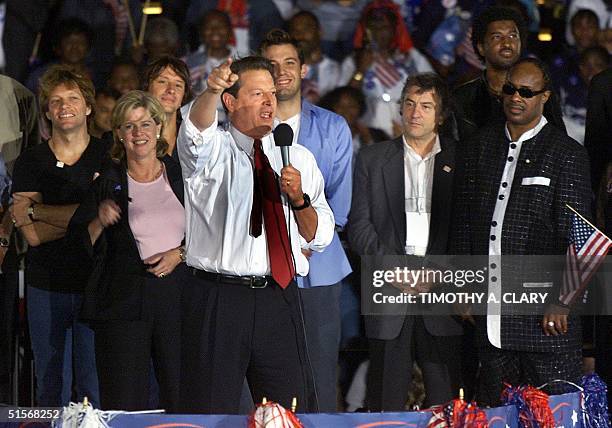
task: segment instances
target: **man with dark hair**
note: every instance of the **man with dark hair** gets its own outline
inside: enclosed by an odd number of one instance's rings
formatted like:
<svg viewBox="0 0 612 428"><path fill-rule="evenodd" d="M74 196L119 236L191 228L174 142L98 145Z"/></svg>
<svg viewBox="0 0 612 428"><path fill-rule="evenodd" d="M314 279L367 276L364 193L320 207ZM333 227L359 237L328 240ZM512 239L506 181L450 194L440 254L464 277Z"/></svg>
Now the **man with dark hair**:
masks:
<svg viewBox="0 0 612 428"><path fill-rule="evenodd" d="M309 262L302 250L321 251L332 241L334 230L333 215L325 199L322 176L311 153L299 145L291 147L291 164L284 166L271 132L276 114L276 91L272 64L263 57L247 57L233 62L229 60L212 71L207 80L207 88L197 99L182 109L184 121L180 129L178 146L185 186L187 222L186 243L186 262L192 268L193 280L184 286L182 311L183 317L183 353L181 397L184 412L237 413L245 375L256 403L265 397L288 407L296 396L301 409L307 411L312 408L309 394L311 378L307 370L302 309L294 275L308 275ZM216 108L219 97L223 99L230 121L229 131L218 128Z"/></svg>
<svg viewBox="0 0 612 428"><path fill-rule="evenodd" d="M340 65L334 60L323 54L321 46L321 30L318 19L313 13L306 11L301 11L296 14L289 20L288 25L289 33L297 42L304 55L304 63L307 67L307 71L305 76L302 80L302 87L301 91L302 97L312 103L317 103L320 98L338 85L340 76Z"/></svg>
<svg viewBox="0 0 612 428"><path fill-rule="evenodd" d="M409 260L422 266L425 255L447 255L451 213L447 203L451 200L455 167L455 141L438 135L438 129L445 119L449 108L448 90L443 80L432 72L408 77L402 91L400 113L402 118L403 132L399 138L365 147L359 152L355 169L355 181L348 233L352 249L362 255L378 256L407 254ZM370 364L368 378L368 408L373 411L403 411L407 402L413 363L417 362L423 373L426 390L426 406L444 403L455 397L460 385L460 351L462 328L451 316L425 316L409 314L407 304L392 315L374 314L365 318L366 335L370 340Z"/></svg>
<svg viewBox="0 0 612 428"><path fill-rule="evenodd" d="M484 62L486 67L481 76L456 88L453 94L454 112L459 140L464 143L482 127L494 121L503 123L504 117L501 99L503 85L505 81L507 71L520 57L526 46L527 36L527 29L524 20L518 12L510 8L494 6L482 12L474 21L472 27L472 41L475 51ZM547 104L547 109L544 114L551 123L565 130L558 101L554 97Z"/></svg>
<svg viewBox="0 0 612 428"><path fill-rule="evenodd" d="M579 144L549 122L543 114L544 107L551 97L550 80L543 62L527 57L510 68L503 86L503 107L506 118L506 124L492 123L476 135L466 150L464 175L457 189L451 244L452 254L488 255L488 297L486 315L476 319L476 339L481 368L478 402L482 405L498 405L503 383L539 385L558 379L576 382L581 374L581 338L579 317L569 316L569 308L559 301L561 288L560 276L546 270L521 269L518 274L505 256L528 256L541 255L558 256L562 267L567 248L572 212L567 206L588 217L590 210L589 168L586 152ZM528 287L543 289L547 292L546 302L531 309L530 315L516 314L516 308L500 303L502 292L519 289L524 292ZM562 384L552 384L545 389L550 393L564 392L567 386ZM521 257L522 262L533 260L529 257Z"/></svg>
<svg viewBox="0 0 612 428"><path fill-rule="evenodd" d="M159 100L167 115L166 125L163 130L163 137L168 143L168 153L178 161L178 153L176 147L176 143L178 132L182 119L180 115L180 107L190 100L192 96L190 75L186 64L181 60L173 56L164 55L147 65L144 75L143 89L151 94Z"/></svg>
<svg viewBox="0 0 612 428"><path fill-rule="evenodd" d="M289 34L281 30L271 30L262 43L261 54L273 63L277 104L276 120L291 126L293 133L293 143L305 147L314 155L325 182L325 195L333 212L337 229L346 226L350 207L352 148L351 134L347 124L341 116L313 105L301 97L301 83L308 70L297 43ZM304 250L309 258L310 268L308 276L298 278L299 291L304 307L304 319L310 360L314 376L319 412L336 412L337 392L337 368L341 329L340 304L342 282L351 272L350 265L337 233L334 233L333 240L325 252L319 254Z"/></svg>

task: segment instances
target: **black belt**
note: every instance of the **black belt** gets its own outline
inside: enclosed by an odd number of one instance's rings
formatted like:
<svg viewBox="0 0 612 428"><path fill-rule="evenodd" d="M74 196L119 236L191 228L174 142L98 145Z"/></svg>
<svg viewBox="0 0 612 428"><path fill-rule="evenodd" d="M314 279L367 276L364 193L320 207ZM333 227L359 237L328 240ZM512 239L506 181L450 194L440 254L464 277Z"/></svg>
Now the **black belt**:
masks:
<svg viewBox="0 0 612 428"><path fill-rule="evenodd" d="M239 276L224 274L210 272L194 268L192 268L192 274L197 277L211 281L232 284L242 285L257 289L266 287L270 283L274 282L273 278L269 276Z"/></svg>

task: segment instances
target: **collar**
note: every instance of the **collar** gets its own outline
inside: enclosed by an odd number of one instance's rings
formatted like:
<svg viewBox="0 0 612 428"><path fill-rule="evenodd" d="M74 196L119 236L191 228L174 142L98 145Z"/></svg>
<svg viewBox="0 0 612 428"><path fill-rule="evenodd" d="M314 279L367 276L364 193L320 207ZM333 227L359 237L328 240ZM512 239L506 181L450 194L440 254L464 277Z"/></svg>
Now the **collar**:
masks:
<svg viewBox="0 0 612 428"><path fill-rule="evenodd" d="M404 154L413 158L414 160L421 161L421 160L426 161L430 159L436 155L441 152L441 148L440 139L438 134L436 134L435 142L430 152L423 157L422 157L408 144L404 135L402 135L402 139L404 148Z"/></svg>
<svg viewBox="0 0 612 428"><path fill-rule="evenodd" d="M540 120L537 125L533 128L523 133L516 142L521 143L536 136L541 130L548 122L546 118L542 115ZM512 138L508 129L507 123L506 121L505 128L505 134L508 140L512 142Z"/></svg>
<svg viewBox="0 0 612 428"><path fill-rule="evenodd" d="M293 129L293 125L299 123L299 120L301 115L301 111L296 114L283 121L282 122L279 118L275 117L273 124L274 128L280 124L282 123L289 124Z"/></svg>
<svg viewBox="0 0 612 428"><path fill-rule="evenodd" d="M502 98L502 92L497 93L493 92L492 88L491 87L487 78L487 73L486 75L487 70L485 67L482 71L481 76L482 81L484 85L484 88L487 94L488 94L496 100L501 102Z"/></svg>
<svg viewBox="0 0 612 428"><path fill-rule="evenodd" d="M252 157L253 151L254 139L244 134L238 130L232 125L230 125L229 131L232 136L238 147L242 150L250 157ZM262 145L266 135L262 139Z"/></svg>

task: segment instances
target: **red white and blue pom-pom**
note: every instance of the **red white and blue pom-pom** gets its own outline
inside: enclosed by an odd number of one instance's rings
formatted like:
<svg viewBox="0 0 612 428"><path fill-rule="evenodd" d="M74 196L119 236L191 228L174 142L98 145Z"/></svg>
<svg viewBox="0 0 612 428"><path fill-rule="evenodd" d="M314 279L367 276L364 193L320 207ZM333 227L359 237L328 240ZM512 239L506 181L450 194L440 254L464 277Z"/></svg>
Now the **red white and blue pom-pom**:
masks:
<svg viewBox="0 0 612 428"><path fill-rule="evenodd" d="M580 383L583 389L582 406L582 424L584 428L609 428L611 427L608 415L607 386L597 374L593 373L582 377Z"/></svg>
<svg viewBox="0 0 612 428"><path fill-rule="evenodd" d="M506 384L506 388L502 393L502 403L509 405L514 405L518 408L519 414L519 426L522 428L554 428L555 424L554 417L550 408L548 394L541 390L532 386L520 386L516 387Z"/></svg>

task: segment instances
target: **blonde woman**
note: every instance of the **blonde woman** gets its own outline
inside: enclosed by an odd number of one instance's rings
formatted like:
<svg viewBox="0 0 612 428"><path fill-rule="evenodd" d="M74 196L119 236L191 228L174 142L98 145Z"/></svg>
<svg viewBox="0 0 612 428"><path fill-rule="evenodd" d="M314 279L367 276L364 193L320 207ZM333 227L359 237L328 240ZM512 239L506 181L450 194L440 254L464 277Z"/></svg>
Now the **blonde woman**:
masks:
<svg viewBox="0 0 612 428"><path fill-rule="evenodd" d="M167 153L167 144L162 137L166 116L163 108L153 96L141 91L130 91L118 100L111 119L114 139L111 164L95 181L90 197L81 205L75 217L75 230L94 262L94 271L85 294L84 317L94 321L96 359L100 384L101 405L103 409L139 410L147 407L151 358L160 387L160 406L171 412L177 407L180 357L180 327L179 314L180 284L186 271L182 247L185 231L185 221L183 205L183 184L179 166Z"/></svg>

